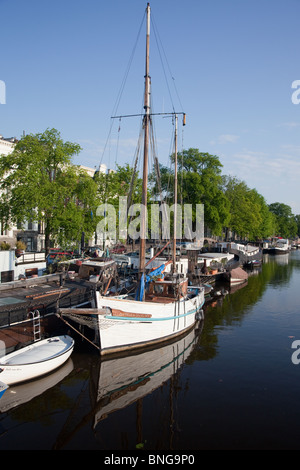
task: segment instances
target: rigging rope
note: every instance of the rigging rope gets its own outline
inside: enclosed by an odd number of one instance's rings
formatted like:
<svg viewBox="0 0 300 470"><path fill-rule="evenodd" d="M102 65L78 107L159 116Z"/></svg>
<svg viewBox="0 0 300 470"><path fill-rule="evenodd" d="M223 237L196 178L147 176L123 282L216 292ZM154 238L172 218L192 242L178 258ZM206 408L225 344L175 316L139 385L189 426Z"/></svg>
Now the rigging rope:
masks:
<svg viewBox="0 0 300 470"><path fill-rule="evenodd" d="M167 84L167 86L169 93L174 113L175 111L174 106L170 89L168 82L166 73L162 58L161 50L162 50L163 55L171 78L172 80L175 92L182 110L183 112L183 108L176 86L175 79L171 71L167 58L166 54L164 50L162 42L160 38L158 30L153 19L153 14L152 12L151 18L151 22L153 27L154 35L159 53L160 58L163 69L163 70ZM160 46L159 48L159 44L160 42Z"/></svg>
<svg viewBox="0 0 300 470"><path fill-rule="evenodd" d="M116 149L115 162L115 170L117 170L118 151L119 147L120 134L121 126L121 118L119 118L119 122L118 133Z"/></svg>
<svg viewBox="0 0 300 470"><path fill-rule="evenodd" d="M116 101L111 114L113 116L115 115L119 106L121 99L125 86L129 73L133 60L141 32L144 21L144 20L146 13L144 12L143 18L140 25L135 43L131 54L128 63L123 79L121 83L121 86L117 96ZM115 120L111 119L111 122L108 135L107 138L102 154L100 161L100 166L101 166L104 155L108 142L110 138L114 121Z"/></svg>
<svg viewBox="0 0 300 470"><path fill-rule="evenodd" d="M135 158L134 160L133 171L132 175L129 189L129 193L127 203L127 210L131 206L134 183L137 173L137 166L139 158L141 145L142 141L142 130L141 128L136 151Z"/></svg>

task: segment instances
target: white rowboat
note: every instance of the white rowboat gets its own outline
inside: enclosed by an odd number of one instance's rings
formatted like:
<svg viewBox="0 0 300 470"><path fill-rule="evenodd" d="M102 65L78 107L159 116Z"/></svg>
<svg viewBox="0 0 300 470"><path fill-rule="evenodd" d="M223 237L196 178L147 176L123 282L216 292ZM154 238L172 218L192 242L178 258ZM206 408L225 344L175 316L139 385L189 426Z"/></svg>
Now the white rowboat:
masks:
<svg viewBox="0 0 300 470"><path fill-rule="evenodd" d="M13 352L0 358L0 381L9 385L34 379L45 374L49 373L62 365L70 356L74 347L74 341L70 336L64 335L41 340L19 350Z"/></svg>
<svg viewBox="0 0 300 470"><path fill-rule="evenodd" d="M8 388L9 388L7 384L0 382L0 399Z"/></svg>

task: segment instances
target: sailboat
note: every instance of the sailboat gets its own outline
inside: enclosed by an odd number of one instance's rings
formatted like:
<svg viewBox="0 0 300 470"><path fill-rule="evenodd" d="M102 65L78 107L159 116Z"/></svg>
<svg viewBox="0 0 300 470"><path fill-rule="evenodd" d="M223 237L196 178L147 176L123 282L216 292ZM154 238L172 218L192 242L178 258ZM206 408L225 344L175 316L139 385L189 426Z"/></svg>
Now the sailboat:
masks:
<svg viewBox="0 0 300 470"><path fill-rule="evenodd" d="M95 308L91 309L90 314L93 318L93 323L97 331L97 339L101 356L102 355L132 350L172 339L189 331L197 321L203 319L204 287L188 286L188 277L183 277L176 272L176 228L174 228L173 241L173 268L170 276L165 276L166 262L151 272L146 272L146 214L142 214L140 237L139 284L135 297L127 296L106 296L97 291L95 293ZM146 59L143 126L144 130L143 179L142 208L147 206L149 129L151 116L150 103L149 49L150 41L150 6L148 2L147 6L146 49ZM81 313L86 315L88 310L72 309L60 309L60 314L66 317L79 319ZM175 209L177 202L177 134L175 130ZM176 227L176 212L174 212L174 227ZM177 114L172 112L175 116L175 126L177 122Z"/></svg>

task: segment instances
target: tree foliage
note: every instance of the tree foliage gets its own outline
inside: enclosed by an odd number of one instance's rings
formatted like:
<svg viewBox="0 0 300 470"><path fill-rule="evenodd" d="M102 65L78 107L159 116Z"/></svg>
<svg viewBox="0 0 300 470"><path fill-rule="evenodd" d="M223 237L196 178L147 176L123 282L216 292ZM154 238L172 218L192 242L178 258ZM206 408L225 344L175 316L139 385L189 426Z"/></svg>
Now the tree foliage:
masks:
<svg viewBox="0 0 300 470"><path fill-rule="evenodd" d="M276 234L285 238L292 238L296 236L298 232L297 220L293 214L291 207L282 203L276 202L269 205L270 210L275 217L276 224L275 231L276 229Z"/></svg>
<svg viewBox="0 0 300 470"><path fill-rule="evenodd" d="M95 232L99 218L96 214L98 205L102 203L112 204L118 212L119 196L126 196L130 205L141 202L142 180L129 165L117 166L116 171L107 173L96 173L93 179L77 166L72 164L72 157L80 152L80 147L77 143L64 142L56 129L47 129L45 132L23 136L17 144L11 154L0 158L0 220L4 226L21 223L29 220L43 222L45 226L46 252L50 246L50 238L55 243L65 246L79 242L83 231L89 237ZM245 182L231 176L222 175L222 164L217 156L201 152L195 148L190 148L178 154L178 204L191 204L193 208L193 221L195 221L195 208L197 204L204 204L204 222L214 235L221 235L230 231L236 236L251 239L261 239L276 235L288 238L300 233L300 215L294 216L290 207L278 202L268 205L263 196L254 189L249 188ZM150 176L148 190L148 204L159 199L161 188L164 201L172 205L174 201L174 168L160 165L160 187L158 186L154 171ZM174 155L170 155L170 162L174 164Z"/></svg>
<svg viewBox="0 0 300 470"><path fill-rule="evenodd" d="M224 176L223 179L223 187L224 193L230 205L230 219L228 225L228 229L242 237L247 237L251 239L262 238L266 238L270 236L274 233L274 218L270 212L264 198L254 189L249 188L244 181L241 181L234 177Z"/></svg>
<svg viewBox="0 0 300 470"><path fill-rule="evenodd" d="M299 215L295 215L295 220L297 227L297 235L300 236L300 215L298 214Z"/></svg>
<svg viewBox="0 0 300 470"><path fill-rule="evenodd" d="M222 164L217 156L201 152L197 149L191 148L178 154L178 202L183 204L188 203L195 205L204 204L205 224L215 235L232 232L235 236L254 240L267 238L277 234L287 237L293 237L300 232L300 216L293 216L290 207L276 203L269 205L265 202L265 198L254 189L249 188L245 182L234 177L221 174ZM174 196L174 170L165 166L160 166L161 185L164 196L171 201ZM158 189L153 170L150 180L157 198ZM171 162L174 162L174 155L171 155Z"/></svg>
<svg viewBox="0 0 300 470"><path fill-rule="evenodd" d="M221 177L221 171L222 165L217 156L206 153L202 153L197 149L191 148L178 153L178 204L193 204L193 217L195 217L195 210L196 204L204 204L204 210L205 224L211 229L213 233L220 235L229 217L228 203L221 189L222 178ZM162 188L168 199L173 200L174 194L174 170L161 166L160 168ZM174 155L172 155L170 160L174 161ZM152 176L152 182L155 177Z"/></svg>
<svg viewBox="0 0 300 470"><path fill-rule="evenodd" d="M0 218L7 226L11 223L22 223L29 220L44 222L45 226L45 239L46 253L50 247L50 237L55 242L63 246L79 242L82 231L91 236L96 226L96 220L93 216L97 205L96 186L93 180L83 171L76 166L71 164L71 158L81 150L79 144L68 142L63 142L57 129L47 129L44 133L24 135L16 145L12 153L0 158L0 189L2 196L0 206Z"/></svg>
<svg viewBox="0 0 300 470"><path fill-rule="evenodd" d="M127 164L123 166L117 165L117 169L108 173L103 173L99 172L95 175L94 179L97 185L97 191L100 202L104 203L106 202L117 206L119 196L126 196L130 199L131 184L132 186L132 192L131 203L140 202L141 198L142 182L137 173L135 175L133 169Z"/></svg>

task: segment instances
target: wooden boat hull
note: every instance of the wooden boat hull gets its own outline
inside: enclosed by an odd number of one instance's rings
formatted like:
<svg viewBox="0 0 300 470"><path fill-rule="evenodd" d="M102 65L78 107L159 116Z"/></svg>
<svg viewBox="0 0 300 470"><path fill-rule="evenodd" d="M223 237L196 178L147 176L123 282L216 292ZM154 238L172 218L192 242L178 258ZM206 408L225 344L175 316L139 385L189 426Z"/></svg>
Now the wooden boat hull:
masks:
<svg viewBox="0 0 300 470"><path fill-rule="evenodd" d="M247 281L248 279L248 275L242 268L238 267L239 268L235 268L225 273L224 274L224 279L232 285L236 285L241 284Z"/></svg>
<svg viewBox="0 0 300 470"><path fill-rule="evenodd" d="M65 363L72 353L74 346L74 340L70 337L66 335L64 336L58 336L39 341L21 349L0 358L0 380L6 384L10 385L31 380L51 372Z"/></svg>
<svg viewBox="0 0 300 470"><path fill-rule="evenodd" d="M178 301L165 302L160 303L156 300L143 302L112 297L103 297L97 292L97 300L98 308L102 309L106 309L106 313L98 315L98 329L101 352L101 355L110 354L140 348L168 340L177 336L190 329L199 320L203 319L203 311L201 310L204 303L204 288L199 288L199 293L190 299L182 299Z"/></svg>

